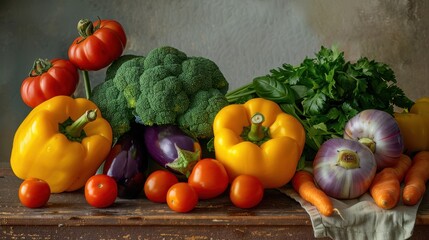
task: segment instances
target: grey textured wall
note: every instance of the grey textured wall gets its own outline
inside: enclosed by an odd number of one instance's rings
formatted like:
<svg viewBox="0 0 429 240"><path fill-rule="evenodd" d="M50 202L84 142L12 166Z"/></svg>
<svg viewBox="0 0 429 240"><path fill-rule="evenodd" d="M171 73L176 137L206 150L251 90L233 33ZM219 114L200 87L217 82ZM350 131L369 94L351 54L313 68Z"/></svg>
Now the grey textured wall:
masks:
<svg viewBox="0 0 429 240"><path fill-rule="evenodd" d="M145 55L149 50L162 45L171 45L191 55L207 57L216 62L229 81L232 89L248 82L256 76L262 75L284 63L298 64L307 56L314 56L322 44L328 47L336 43L349 60L355 60L362 55L389 64L395 72L400 86L413 99L429 94L429 17L429 0L401 0L387 1L377 0L345 1L326 0L322 1L284 0L203 0L156 0L136 1L88 0L58 1L50 0L40 1L2 0L0 4L0 129L0 161L8 162L15 130L30 110L21 100L19 89L22 81L26 76L36 58L66 58L69 45L77 35L76 24L79 19L84 18L95 20L97 16L106 19L115 19L123 25L129 38L125 53ZM104 77L104 70L89 73L94 85ZM80 86L77 94L83 96L83 86Z"/></svg>

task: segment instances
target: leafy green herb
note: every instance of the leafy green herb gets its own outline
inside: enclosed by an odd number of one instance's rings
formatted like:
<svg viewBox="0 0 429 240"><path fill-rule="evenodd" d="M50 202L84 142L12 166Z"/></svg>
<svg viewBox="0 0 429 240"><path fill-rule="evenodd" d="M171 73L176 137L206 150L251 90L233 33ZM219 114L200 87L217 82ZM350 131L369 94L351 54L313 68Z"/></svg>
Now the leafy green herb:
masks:
<svg viewBox="0 0 429 240"><path fill-rule="evenodd" d="M253 97L262 97L277 102L283 111L296 117L302 124L306 130L306 146L303 154L307 160L312 160L322 143L331 138L343 136L344 127L348 120L364 109L378 109L393 114L394 107L409 108L413 103L396 84L396 80L393 70L386 64L363 57L354 63L344 60L344 54L334 47L330 49L322 46L314 58L305 58L301 64L295 67L287 63L276 69L272 69L268 75L255 78L252 82L226 94L229 103L242 103Z"/></svg>

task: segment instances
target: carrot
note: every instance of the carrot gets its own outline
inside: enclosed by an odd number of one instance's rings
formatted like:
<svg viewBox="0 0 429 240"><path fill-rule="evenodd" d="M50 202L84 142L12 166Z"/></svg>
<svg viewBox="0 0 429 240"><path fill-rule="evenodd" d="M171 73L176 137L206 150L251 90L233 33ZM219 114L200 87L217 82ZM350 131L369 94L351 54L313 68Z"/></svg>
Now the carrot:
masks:
<svg viewBox="0 0 429 240"><path fill-rule="evenodd" d="M395 172L398 178L399 182L402 182L407 172L411 166L412 162L411 158L407 155L406 154L402 154L396 165L391 168L395 171Z"/></svg>
<svg viewBox="0 0 429 240"><path fill-rule="evenodd" d="M405 184L402 197L405 205L409 205L411 206L416 205L423 196L426 190L426 183L429 178L429 151L419 151L413 158L412 164L405 177L404 183Z"/></svg>
<svg viewBox="0 0 429 240"><path fill-rule="evenodd" d="M395 166L385 168L376 174L370 187L370 193L374 200L376 204L380 207L384 209L391 209L395 207L398 203L400 198L401 188L400 184L411 164L411 158L403 153Z"/></svg>
<svg viewBox="0 0 429 240"><path fill-rule="evenodd" d="M325 216L331 216L335 210L332 202L330 198L320 189L316 186L314 182L313 175L306 171L300 170L302 171L297 171L292 179L292 183L293 187L299 194L303 199L310 203L317 208L320 213Z"/></svg>
<svg viewBox="0 0 429 240"><path fill-rule="evenodd" d="M395 172L392 168L384 168L383 170L376 174L372 183L370 187L370 193L374 200L376 204L380 207L384 209L390 209L395 207L399 201L400 195L400 183Z"/></svg>

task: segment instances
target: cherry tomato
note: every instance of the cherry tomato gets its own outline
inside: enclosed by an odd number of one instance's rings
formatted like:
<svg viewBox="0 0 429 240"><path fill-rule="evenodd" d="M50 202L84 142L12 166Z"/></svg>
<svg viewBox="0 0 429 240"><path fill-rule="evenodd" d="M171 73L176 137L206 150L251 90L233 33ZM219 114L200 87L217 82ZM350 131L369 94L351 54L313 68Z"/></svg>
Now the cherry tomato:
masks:
<svg viewBox="0 0 429 240"><path fill-rule="evenodd" d="M88 179L85 185L85 198L88 203L92 206L98 208L104 208L110 206L114 203L116 199L118 194L117 185L116 181L111 177L107 175L103 174L98 174L93 176Z"/></svg>
<svg viewBox="0 0 429 240"><path fill-rule="evenodd" d="M168 206L174 211L183 213L188 212L194 209L198 202L198 196L195 190L188 183L182 182L180 182L175 184L168 190L166 199L167 201Z"/></svg>
<svg viewBox="0 0 429 240"><path fill-rule="evenodd" d="M208 199L216 197L223 193L226 189L228 187L229 181L228 175L222 163L214 159L207 158L201 160L197 162L188 178L188 184L194 188L198 195L200 199Z"/></svg>
<svg viewBox="0 0 429 240"><path fill-rule="evenodd" d="M230 191L230 199L235 206L241 208L250 208L254 207L260 203L263 197L264 193L264 188L262 184L259 179L253 176L247 175L240 175L235 178L231 184Z"/></svg>
<svg viewBox="0 0 429 240"><path fill-rule="evenodd" d="M48 201L50 197L51 191L48 183L43 180L35 178L30 178L23 181L20 186L18 195L21 203L26 207L31 208L37 208L45 206Z"/></svg>
<svg viewBox="0 0 429 240"><path fill-rule="evenodd" d="M45 101L53 97L60 95L64 95L71 96L76 89L79 81L78 69L70 61L61 59L53 59L49 61L47 60L40 59L36 60L29 76L23 80L20 90L22 99L26 105L33 108Z"/></svg>
<svg viewBox="0 0 429 240"><path fill-rule="evenodd" d="M178 178L172 173L166 170L156 170L149 175L146 180L144 186L144 192L147 198L151 201L159 203L165 203L166 199L167 193L170 187L177 183L178 183Z"/></svg>
<svg viewBox="0 0 429 240"><path fill-rule="evenodd" d="M113 20L98 20L93 23L87 19L79 20L78 27L78 31L80 36L76 38L69 48L68 53L70 61L82 70L99 70L106 67L116 59L121 56L126 44L127 40L124 30L118 22Z"/></svg>

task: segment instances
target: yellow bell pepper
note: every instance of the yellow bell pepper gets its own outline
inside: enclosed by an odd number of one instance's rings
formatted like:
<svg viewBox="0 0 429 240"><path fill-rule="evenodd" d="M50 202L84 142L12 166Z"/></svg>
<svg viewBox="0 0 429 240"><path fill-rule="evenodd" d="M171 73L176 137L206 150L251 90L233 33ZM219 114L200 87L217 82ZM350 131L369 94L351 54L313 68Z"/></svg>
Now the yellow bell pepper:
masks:
<svg viewBox="0 0 429 240"><path fill-rule="evenodd" d="M14 137L10 161L12 169L16 176L22 179L37 178L45 180L50 186L51 192L56 193L76 190L84 186L88 178L95 173L110 151L112 143L112 130L109 123L103 118L96 105L89 100L82 98L75 99L67 96L57 96L42 103L32 110L19 126Z"/></svg>
<svg viewBox="0 0 429 240"><path fill-rule="evenodd" d="M423 97L416 100L414 104L410 109L409 112L398 113L394 113L394 116L399 126L401 134L403 139L405 151L409 153L413 153L418 151L429 150L429 97Z"/></svg>
<svg viewBox="0 0 429 240"><path fill-rule="evenodd" d="M255 98L248 101L244 104L232 104L225 107L219 111L214 120L213 126L214 136L214 146L216 158L223 163L227 171L231 181L239 175L244 174L255 176L261 181L265 188L274 188L282 186L286 184L290 181L294 174L305 144L305 130L298 120L292 116L282 111L278 104L272 101L261 98Z"/></svg>

